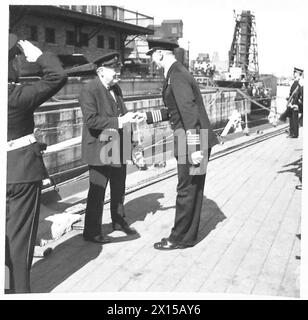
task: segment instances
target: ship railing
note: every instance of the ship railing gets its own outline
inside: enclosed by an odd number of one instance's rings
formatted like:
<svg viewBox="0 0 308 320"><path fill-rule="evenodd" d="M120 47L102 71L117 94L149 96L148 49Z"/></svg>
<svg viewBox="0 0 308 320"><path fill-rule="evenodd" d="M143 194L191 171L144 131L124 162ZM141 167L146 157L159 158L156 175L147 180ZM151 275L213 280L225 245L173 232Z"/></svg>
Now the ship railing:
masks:
<svg viewBox="0 0 308 320"><path fill-rule="evenodd" d="M253 99L248 96L241 100L235 101L235 109L240 115L244 120L239 121L246 126L249 124L262 120L268 120L268 117L260 117L256 120L248 120L247 116L251 110L247 107L247 100L254 103L261 107L255 109L255 111L262 110L269 110L257 101L264 98L257 99ZM46 128L42 128L38 129L41 135L46 135L46 133L59 133L64 132L68 129L75 128L80 128L83 126L82 122L73 124L71 123L67 125L50 127ZM207 109L210 109L214 105L221 110L227 106L229 102L218 102L214 99L208 102ZM155 124L150 127L156 129L162 129L166 128L168 121L163 122ZM148 106L143 108L139 108L133 111L144 112L149 110ZM214 131L218 133L224 130L226 126L221 126L223 127L214 128ZM151 110L158 109L163 107L163 105L158 105L151 108ZM229 116L229 121L232 116L232 112ZM274 101L276 97L272 97L272 101ZM280 114L276 111L277 115ZM49 146L50 149L53 146Z"/></svg>
<svg viewBox="0 0 308 320"><path fill-rule="evenodd" d="M66 124L65 122L59 126L40 128L40 135L43 139L43 143L45 137L55 136L59 135L65 137L67 132L71 130L79 134L76 137L49 145L44 156L48 168L50 165L50 175L52 180L54 180L52 184L56 187L57 183L61 182L64 176L72 177L76 176L75 172L86 171L87 166L83 165L81 161L81 143L82 121L78 118L75 123ZM257 98L255 100L248 96L242 97L242 100L233 100L233 102L217 100L220 94L213 92L206 100L206 106L209 116L214 116L217 120L221 115L225 120L220 122L218 121L214 127L214 131L217 135L221 143L224 143L224 138L231 133L241 132L248 135L250 128L262 121L267 121L269 117L264 117L256 119L252 119L248 117L251 111L250 102L259 103ZM165 150L167 145L172 142L173 136L173 132L168 121L153 125L136 128L133 133L143 152L150 149L154 150L159 147ZM229 122L235 109L240 115L230 126ZM158 102L150 109L154 109L163 107L163 102ZM149 111L148 107L143 108L139 107L130 111ZM57 170L52 170L54 162L58 163L58 159L65 162L57 164ZM72 156L74 153L74 158L72 163L73 167L67 162ZM79 112L79 106L73 104L74 112ZM260 104L260 110L266 108ZM229 130L225 130L229 123ZM143 134L145 138L142 142ZM155 139L152 137L156 135ZM156 96L154 98L156 102Z"/></svg>

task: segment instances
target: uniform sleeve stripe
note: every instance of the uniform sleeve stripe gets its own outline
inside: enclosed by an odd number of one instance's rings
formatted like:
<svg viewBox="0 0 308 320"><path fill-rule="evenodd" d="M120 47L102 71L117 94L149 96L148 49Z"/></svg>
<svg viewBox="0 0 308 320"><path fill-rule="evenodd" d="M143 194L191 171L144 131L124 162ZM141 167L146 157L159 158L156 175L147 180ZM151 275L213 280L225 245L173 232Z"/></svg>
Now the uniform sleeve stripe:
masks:
<svg viewBox="0 0 308 320"><path fill-rule="evenodd" d="M187 140L200 140L200 137L187 137Z"/></svg>
<svg viewBox="0 0 308 320"><path fill-rule="evenodd" d="M200 140L187 140L187 143L198 144L200 144Z"/></svg>
<svg viewBox="0 0 308 320"><path fill-rule="evenodd" d="M200 143L196 143L188 142L187 145L200 145Z"/></svg>
<svg viewBox="0 0 308 320"><path fill-rule="evenodd" d="M159 111L156 110L156 121L159 122Z"/></svg>
<svg viewBox="0 0 308 320"><path fill-rule="evenodd" d="M200 143L200 136L197 134L188 134L187 137L187 144L190 145L199 145Z"/></svg>
<svg viewBox="0 0 308 320"><path fill-rule="evenodd" d="M157 110L154 111L155 117L155 122L158 122L158 117Z"/></svg>
<svg viewBox="0 0 308 320"><path fill-rule="evenodd" d="M153 122L158 122L162 121L162 115L160 110L153 110L155 111L151 111L152 116L153 120Z"/></svg>

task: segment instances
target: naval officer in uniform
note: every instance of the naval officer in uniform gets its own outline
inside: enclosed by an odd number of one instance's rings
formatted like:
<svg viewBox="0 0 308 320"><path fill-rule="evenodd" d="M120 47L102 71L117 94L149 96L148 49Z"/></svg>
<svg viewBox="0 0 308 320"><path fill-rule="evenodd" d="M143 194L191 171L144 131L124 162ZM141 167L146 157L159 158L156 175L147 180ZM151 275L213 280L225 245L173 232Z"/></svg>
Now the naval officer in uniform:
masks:
<svg viewBox="0 0 308 320"><path fill-rule="evenodd" d="M299 132L299 114L303 115L303 70L295 67L293 73L294 81L291 86L288 101L289 99L289 110L288 114L289 120L289 138L298 138Z"/></svg>
<svg viewBox="0 0 308 320"><path fill-rule="evenodd" d="M83 87L79 99L80 104L83 115L82 152L82 160L89 165L89 188L85 216L83 236L86 241L96 242L102 244L110 242L111 238L103 235L101 230L102 224L102 214L106 188L109 181L110 183L111 201L111 214L112 224L114 229L118 227L127 234L131 235L137 233L135 229L131 228L123 217L124 215L124 203L126 172L126 161L127 157L123 153L123 144L126 145L123 141L131 135L130 124L135 122L134 118L136 114L127 111L124 103L121 88L117 83L121 65L118 52L113 52L104 55L95 61L97 77ZM113 147L111 149L107 148L109 144Z"/></svg>
<svg viewBox="0 0 308 320"><path fill-rule="evenodd" d="M186 248L195 245L197 238L201 212L206 171L206 165L211 152L211 148L218 143L216 136L212 130L210 123L197 82L189 72L181 63L177 61L174 55L174 49L178 47L177 42L169 39L158 39L154 40L148 40L149 50L147 54L152 56L152 59L158 67L163 69L165 78L162 94L163 100L166 107L160 110L156 110L152 112L147 112L144 116L148 124L160 121L169 120L174 133L174 154L177 160L178 179L175 218L174 225L169 236L154 244L154 248L160 250L169 250Z"/></svg>
<svg viewBox="0 0 308 320"><path fill-rule="evenodd" d="M67 77L58 59L53 53L43 52L28 41L18 40L16 35L10 33L9 38L8 83L8 116L7 147L7 182L6 205L6 248L5 253L6 275L6 293L30 293L30 272L38 226L40 205L41 183L47 176L47 172L43 162L40 145L36 140L33 134L34 128L34 112L41 104L49 99L63 87L66 82ZM18 84L22 54L28 62L35 62L41 67L42 79L32 84Z"/></svg>

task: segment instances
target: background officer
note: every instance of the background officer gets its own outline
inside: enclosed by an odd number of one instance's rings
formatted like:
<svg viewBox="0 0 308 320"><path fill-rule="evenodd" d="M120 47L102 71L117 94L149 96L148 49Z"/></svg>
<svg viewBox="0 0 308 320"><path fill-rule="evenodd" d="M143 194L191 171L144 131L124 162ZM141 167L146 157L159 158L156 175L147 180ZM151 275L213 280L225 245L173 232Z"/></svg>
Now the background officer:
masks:
<svg viewBox="0 0 308 320"><path fill-rule="evenodd" d="M299 130L299 113L303 114L303 85L301 79L303 74L303 70L298 68L294 68L293 77L294 75L294 81L291 86L288 100L290 101L288 102L289 110L288 114L289 120L289 137L292 138L298 138Z"/></svg>
<svg viewBox="0 0 308 320"><path fill-rule="evenodd" d="M8 117L7 148L7 182L6 205L6 249L5 253L6 279L9 284L5 289L5 293L23 293L30 292L30 272L39 218L41 186L42 179L47 178L47 172L43 162L40 145L36 140L33 134L34 128L34 110L50 98L66 84L67 77L57 57L51 53L44 53L28 41L17 41L17 35L9 34L8 88ZM29 84L18 84L22 55L23 54L28 62L35 62L40 66L43 75L40 81Z"/></svg>
<svg viewBox="0 0 308 320"><path fill-rule="evenodd" d="M176 41L164 39L158 39L156 40L148 40L149 50L147 54L152 56L152 59L159 68L163 68L165 79L162 94L164 103L167 108L146 113L147 123L152 123L169 119L171 126L175 134L174 149L174 154L177 160L178 178L175 219L173 228L168 238L163 238L161 241L154 244L154 248L160 250L169 250L183 248L192 246L196 243L200 219L203 197L207 161L213 146L218 143L216 136L212 130L198 85L194 78L184 66L176 60L172 51L179 46ZM182 149L179 145L182 140L187 142Z"/></svg>
<svg viewBox="0 0 308 320"><path fill-rule="evenodd" d="M115 52L106 54L95 61L97 77L83 87L79 99L80 104L83 115L82 154L82 158L84 162L89 164L89 188L85 216L83 236L85 240L103 244L111 241L111 239L103 236L101 232L103 207L106 188L109 180L110 182L111 200L111 217L114 230L117 225L127 234L137 234L136 230L132 229L124 219L124 203L126 172L126 164L121 151L123 150L123 137L131 136L130 126L125 125L134 121L135 113L128 112L123 101L122 91L117 83L121 65L119 61L119 54ZM108 145L113 145L112 151L108 149ZM118 153L120 157L115 156Z"/></svg>

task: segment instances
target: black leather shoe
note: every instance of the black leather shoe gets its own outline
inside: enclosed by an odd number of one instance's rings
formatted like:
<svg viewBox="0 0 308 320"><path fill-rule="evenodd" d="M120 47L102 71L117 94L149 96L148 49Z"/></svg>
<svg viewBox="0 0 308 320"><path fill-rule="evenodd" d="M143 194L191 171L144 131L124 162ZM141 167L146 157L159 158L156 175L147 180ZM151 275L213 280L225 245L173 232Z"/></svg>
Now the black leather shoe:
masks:
<svg viewBox="0 0 308 320"><path fill-rule="evenodd" d="M183 245L174 243L169 240L165 238L164 237L161 241L154 244L154 248L158 250L167 250L184 249L190 246L187 246Z"/></svg>
<svg viewBox="0 0 308 320"><path fill-rule="evenodd" d="M105 244L110 243L111 241L111 239L107 237L105 237L101 235L96 235L98 236L89 237L91 236L83 236L84 240L87 241L96 243Z"/></svg>
<svg viewBox="0 0 308 320"><path fill-rule="evenodd" d="M128 235L134 235L138 233L135 229L130 227L126 221L125 219L118 215L119 216L113 217L112 218L112 224L113 230L120 230L124 232ZM119 227L119 229L116 228L117 224Z"/></svg>
<svg viewBox="0 0 308 320"><path fill-rule="evenodd" d="M120 230L124 232L128 235L133 235L138 233L135 229L130 227L127 225L119 225L119 228L116 228L117 223L112 223L113 229L114 230Z"/></svg>

